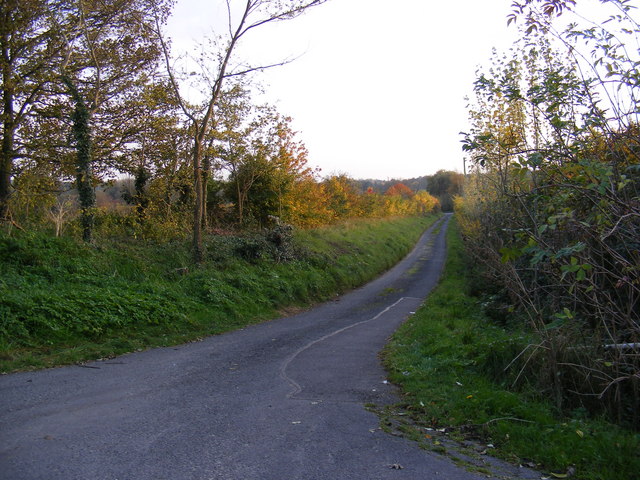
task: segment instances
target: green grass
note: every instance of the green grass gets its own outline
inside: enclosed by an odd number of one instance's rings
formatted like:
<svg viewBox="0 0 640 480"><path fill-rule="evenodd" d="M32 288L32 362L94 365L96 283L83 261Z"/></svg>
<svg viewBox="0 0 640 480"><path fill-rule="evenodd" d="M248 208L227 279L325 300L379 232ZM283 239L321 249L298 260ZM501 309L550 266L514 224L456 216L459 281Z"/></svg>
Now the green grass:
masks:
<svg viewBox="0 0 640 480"><path fill-rule="evenodd" d="M441 430L446 429L447 439L472 440L495 446L490 453L511 461L534 465L541 470L550 472L552 478L564 478L568 471L575 469L574 479L603 480L640 479L640 435L620 428L600 419L587 419L583 412L576 411L572 417L560 416L549 401L533 389L521 388L516 392L510 390L514 374L504 373L514 356L533 340L525 330L499 328L482 314L479 300L467 294L470 279L459 234L453 221L448 237L449 252L443 278L421 309L396 332L385 352L385 361L392 381L400 385L405 392L406 403L395 406L385 414L384 421L389 429L410 430L411 436L424 442L426 447L442 451L447 449ZM412 420L398 423L398 417ZM402 417L393 414L401 412Z"/></svg>
<svg viewBox="0 0 640 480"><path fill-rule="evenodd" d="M284 311L307 306L359 285L390 267L410 250L421 233L436 217L354 221L327 228L294 232L295 260L277 263L269 253L263 237L257 234L243 237L213 236L206 239L206 260L202 266L192 266L188 240L157 244L138 241L103 242L96 246L87 246L70 239L59 239L38 233L0 237L0 372L6 372L80 362L152 347L177 344L273 318Z"/></svg>

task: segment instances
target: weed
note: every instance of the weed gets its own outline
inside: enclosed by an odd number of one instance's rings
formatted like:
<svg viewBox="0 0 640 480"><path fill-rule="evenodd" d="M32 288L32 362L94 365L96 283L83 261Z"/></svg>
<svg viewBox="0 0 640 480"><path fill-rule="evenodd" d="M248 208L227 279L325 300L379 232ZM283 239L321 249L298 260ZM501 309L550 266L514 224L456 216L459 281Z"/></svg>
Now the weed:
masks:
<svg viewBox="0 0 640 480"><path fill-rule="evenodd" d="M509 461L530 464L556 473L562 479L569 471L572 478L587 480L612 480L635 479L640 469L640 435L624 429L598 418L587 418L585 409L577 409L572 416L562 416L544 394L523 384L513 387L523 370L523 363L513 362L519 353L536 343L534 335L519 326L492 320L483 314L479 300L469 295L469 280L458 232L454 221L448 234L449 253L443 277L424 305L397 331L387 348L384 356L391 380L400 385L406 394L407 403L394 408L409 416L414 426L431 437L432 432L445 431L447 438L478 441L494 446L491 453ZM394 422L387 414L382 421L392 426Z"/></svg>

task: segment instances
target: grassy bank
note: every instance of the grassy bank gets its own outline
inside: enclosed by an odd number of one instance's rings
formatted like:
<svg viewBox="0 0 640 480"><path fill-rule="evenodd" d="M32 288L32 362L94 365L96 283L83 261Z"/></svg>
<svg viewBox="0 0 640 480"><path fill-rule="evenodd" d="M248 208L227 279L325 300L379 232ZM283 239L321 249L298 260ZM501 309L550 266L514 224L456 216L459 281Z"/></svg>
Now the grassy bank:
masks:
<svg viewBox="0 0 640 480"><path fill-rule="evenodd" d="M510 389L512 377L505 373L514 357L528 344L536 341L523 329L499 327L481 313L480 300L468 295L469 287L468 268L463 257L462 245L454 221L448 235L449 251L444 275L440 284L424 305L394 336L386 351L385 360L392 381L400 385L406 393L406 403L387 411L387 424L422 442L425 447L457 455L447 443L448 439L478 442L470 452L487 451L502 458L549 472L548 478L568 478L596 480L628 480L640 478L640 435L619 428L603 420L585 418L585 412L577 409L571 416L560 416L549 400L533 389L521 388L516 392Z"/></svg>
<svg viewBox="0 0 640 480"><path fill-rule="evenodd" d="M79 362L157 346L171 345L230 330L272 318L287 309L303 307L359 285L390 267L409 251L421 233L437 217L392 219L381 221L356 221L320 229L295 232L285 261L276 255L267 235L213 236L206 239L206 261L196 268L191 263L190 244L187 240L163 244L123 241L87 246L70 239L59 239L36 233L0 237L0 371L5 372Z"/></svg>

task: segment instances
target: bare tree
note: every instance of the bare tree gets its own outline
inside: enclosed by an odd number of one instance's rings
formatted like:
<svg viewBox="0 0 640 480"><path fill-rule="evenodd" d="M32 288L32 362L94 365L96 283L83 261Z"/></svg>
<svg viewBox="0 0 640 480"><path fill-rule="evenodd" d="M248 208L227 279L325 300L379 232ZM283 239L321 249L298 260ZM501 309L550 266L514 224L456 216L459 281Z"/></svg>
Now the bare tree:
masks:
<svg viewBox="0 0 640 480"><path fill-rule="evenodd" d="M48 212L48 217L54 224L56 237L60 236L63 230L65 223L76 214L77 208L74 202L71 198L64 198L59 196L56 201L56 203Z"/></svg>
<svg viewBox="0 0 640 480"><path fill-rule="evenodd" d="M279 0L245 0L243 10L239 12L234 11L231 0L226 0L226 6L228 22L228 36L219 53L219 59L212 76L203 108L192 107L181 94L177 76L171 63L169 47L158 22L157 31L164 53L166 68L173 88L182 111L191 124L192 136L192 159L194 178L195 199L193 225L193 251L195 263L200 263L203 257L202 240L202 227L204 220L205 195L203 177L203 157L206 137L213 124L215 111L220 99L224 82L230 78L244 76L250 73L285 64L287 60L269 65L250 66L239 64L233 67L232 59L238 44L249 32L266 25L295 18L311 8L324 3L328 0L293 0L286 2Z"/></svg>

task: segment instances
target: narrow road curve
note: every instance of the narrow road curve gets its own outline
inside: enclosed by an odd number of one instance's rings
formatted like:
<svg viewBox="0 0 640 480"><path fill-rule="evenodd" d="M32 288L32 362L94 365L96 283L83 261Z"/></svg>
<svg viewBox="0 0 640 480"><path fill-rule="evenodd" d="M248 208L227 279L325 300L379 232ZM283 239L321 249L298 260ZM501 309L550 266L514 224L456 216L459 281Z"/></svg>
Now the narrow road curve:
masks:
<svg viewBox="0 0 640 480"><path fill-rule="evenodd" d="M385 382L385 373L377 356L392 332L415 311L436 283L445 260L445 232L450 216L446 216L422 236L415 249L393 269L371 283L340 298L303 313L179 347L152 350L89 364L0 377L0 480L102 480L203 480L214 479L251 480L432 479L463 480L485 478L454 466L450 460L421 450L415 443L381 432L377 416L364 408L363 403L385 404L397 400L394 387Z"/></svg>

